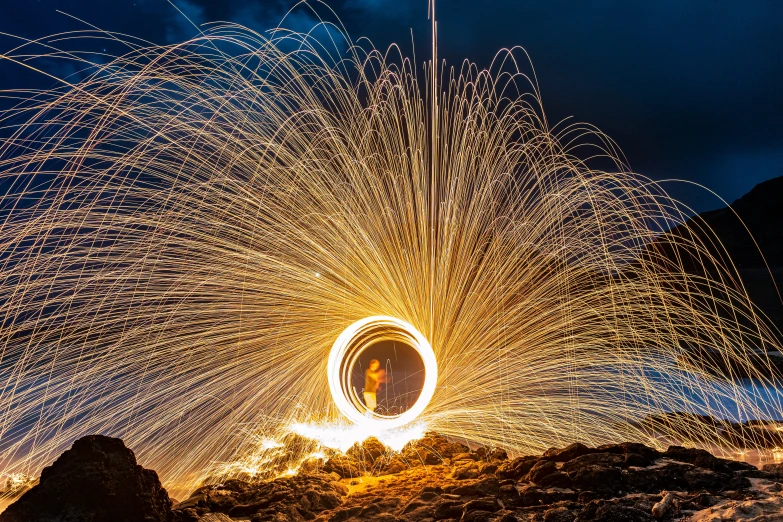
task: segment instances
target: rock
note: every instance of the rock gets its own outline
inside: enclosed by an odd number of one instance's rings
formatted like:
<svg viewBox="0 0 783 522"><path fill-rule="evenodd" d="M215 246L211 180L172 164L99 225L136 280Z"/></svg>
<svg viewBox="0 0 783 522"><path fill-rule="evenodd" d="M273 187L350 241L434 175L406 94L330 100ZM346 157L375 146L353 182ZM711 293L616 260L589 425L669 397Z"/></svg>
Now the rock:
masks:
<svg viewBox="0 0 783 522"><path fill-rule="evenodd" d="M472 496L476 496L480 494L473 484L464 484L460 485L454 486L449 486L444 489L450 494L469 497Z"/></svg>
<svg viewBox="0 0 783 522"><path fill-rule="evenodd" d="M664 494L662 500L654 505L651 511L655 518L660 519L664 517L669 511L672 507L675 497L673 493L669 492Z"/></svg>
<svg viewBox="0 0 783 522"><path fill-rule="evenodd" d="M494 512L498 511L502 508L494 497L485 497L478 499L469 501L463 505L463 512L467 512L477 510L483 511Z"/></svg>
<svg viewBox="0 0 783 522"><path fill-rule="evenodd" d="M577 443L561 450L549 449L547 458L528 456L505 460L499 450L478 449L475 453L438 435L428 434L426 443L408 444L402 453L391 452L372 439L353 446L346 455L330 452L331 458L312 472L300 470L299 474L271 480L226 480L221 483L200 487L166 514L167 518L132 519L153 522L217 522L241 519L253 522L366 522L407 522L428 521L513 522L517 520L541 522L632 521L666 520L696 512L705 517L705 507L727 520L727 512L741 519L774 520L773 506L783 502L783 486L770 480L779 477L782 466L768 465L763 472L749 465L717 458L706 452L674 446L662 454L641 444L626 443L607 445L592 449ZM351 496L345 483L368 469L377 474L396 468L395 473L376 479L366 477L351 481ZM47 469L40 484L51 488L53 474ZM72 522L48 516L31 522ZM112 457L90 468L112 467ZM438 463L445 459L452 464L423 467L421 463ZM0 522L24 520L28 518L7 518L3 513ZM416 467L405 460L412 455L419 460ZM100 522L104 518L78 518L86 522ZM51 468L61 469L66 454ZM127 466L143 471L133 460ZM660 491L677 491L670 495Z"/></svg>
<svg viewBox="0 0 783 522"><path fill-rule="evenodd" d="M705 450L675 446L670 446L663 456L682 462L686 462L704 468L719 472L730 473L737 471L756 470L757 468L749 463L719 458L714 456Z"/></svg>
<svg viewBox="0 0 783 522"><path fill-rule="evenodd" d="M203 488L200 488L193 492L189 498L173 506L173 509L181 510L200 507L206 507L208 503L207 493L209 489L207 486Z"/></svg>
<svg viewBox="0 0 783 522"><path fill-rule="evenodd" d="M593 465L587 465L569 473L573 486L578 489L583 490L590 490L600 494L616 494L624 488L622 473L619 469L614 467Z"/></svg>
<svg viewBox="0 0 783 522"><path fill-rule="evenodd" d="M530 456L522 456L511 461L507 461L501 464L496 472L496 476L503 478L518 479L526 475L539 460L541 460L540 457Z"/></svg>
<svg viewBox="0 0 783 522"><path fill-rule="evenodd" d="M364 507L363 507L359 514L360 517L373 517L381 513L381 507L377 504L370 504Z"/></svg>
<svg viewBox="0 0 783 522"><path fill-rule="evenodd" d="M346 456L336 456L329 459L324 465L324 470L328 473L335 473L343 478L351 478L359 476L363 473L362 472L357 462Z"/></svg>
<svg viewBox="0 0 783 522"><path fill-rule="evenodd" d="M715 457L705 450L691 448L687 448L679 446L670 446L663 456L679 462L684 462L715 471L723 471L724 469L721 460Z"/></svg>
<svg viewBox="0 0 783 522"><path fill-rule="evenodd" d="M598 499L598 495L592 491L587 490L579 493L577 501L580 504L586 505L593 501Z"/></svg>
<svg viewBox="0 0 783 522"><path fill-rule="evenodd" d="M419 498L426 500L431 500L440 497L444 492L443 488L436 486L425 486L419 493Z"/></svg>
<svg viewBox="0 0 783 522"><path fill-rule="evenodd" d="M577 522L591 521L594 520L598 509L603 505L603 501L597 499L593 499L586 503L583 508L578 515L576 521Z"/></svg>
<svg viewBox="0 0 783 522"><path fill-rule="evenodd" d="M463 510L463 502L451 500L447 500L439 503L435 509L433 517L436 520L448 519L461 517Z"/></svg>
<svg viewBox="0 0 783 522"><path fill-rule="evenodd" d="M232 519L226 515L222 513L207 513L200 517L199 516L198 522L232 522Z"/></svg>
<svg viewBox="0 0 783 522"><path fill-rule="evenodd" d="M38 484L28 491L0 515L0 522L49 522L63 520L130 522L168 522L172 519L171 502L156 473L137 464L134 453L124 445L123 440L97 435L80 438L50 466L43 470Z"/></svg>
<svg viewBox="0 0 783 522"><path fill-rule="evenodd" d="M783 463L776 464L766 464L762 467L762 471L770 474L777 478L783 478Z"/></svg>
<svg viewBox="0 0 783 522"><path fill-rule="evenodd" d="M504 485L499 487L497 498L502 502L504 506L509 507L515 507L519 504L520 498L520 494L517 488L513 485Z"/></svg>
<svg viewBox="0 0 783 522"><path fill-rule="evenodd" d="M377 469L378 474L396 474L401 472L409 468L410 466L398 456L395 456L388 460L382 459L380 465Z"/></svg>
<svg viewBox="0 0 783 522"><path fill-rule="evenodd" d="M179 511L174 512L174 522L198 522L200 518L199 511L195 509L191 508L187 508Z"/></svg>
<svg viewBox="0 0 783 522"><path fill-rule="evenodd" d="M750 522L779 522L783 521L783 498L779 497L771 497L765 499L741 501L729 501L704 510L695 512L692 516L692 522L745 521Z"/></svg>
<svg viewBox="0 0 783 522"><path fill-rule="evenodd" d="M370 437L361 443L354 444L346 453L351 459L357 462L363 462L371 466L381 457L389 452L388 448L375 437Z"/></svg>
<svg viewBox="0 0 783 522"><path fill-rule="evenodd" d="M433 465L442 463L444 459L450 459L459 454L464 453L469 453L470 449L463 444L453 442L440 435L432 433L428 433L421 439L410 442L404 447L401 453L404 459L411 463L419 463L429 465Z"/></svg>
<svg viewBox="0 0 783 522"><path fill-rule="evenodd" d="M400 519L393 515L388 513L382 513L370 519L374 522L399 522Z"/></svg>
<svg viewBox="0 0 783 522"><path fill-rule="evenodd" d="M649 459L643 455L638 453L629 453L624 455L622 463L623 467L646 467L652 464L653 460Z"/></svg>
<svg viewBox="0 0 783 522"><path fill-rule="evenodd" d="M528 507L545 505L550 504L553 502L552 496L541 489L533 486L524 486L519 491L519 505L522 507Z"/></svg>
<svg viewBox="0 0 783 522"><path fill-rule="evenodd" d="M252 517L258 520L275 520L281 516L296 520L313 520L318 513L339 507L342 503L342 498L348 491L345 485L335 481L334 475L320 473L316 474L306 474L255 483L230 480L222 484L206 487L206 505L209 510L228 514L231 518L242 517Z"/></svg>
<svg viewBox="0 0 783 522"><path fill-rule="evenodd" d="M621 466L625 459L623 455L608 453L593 453L591 454L587 454L568 461L563 464L561 470L567 473L572 473L589 466L602 466L606 467L611 466Z"/></svg>
<svg viewBox="0 0 783 522"><path fill-rule="evenodd" d="M491 448L479 447L474 452L477 456L479 460L494 461L503 461L508 460L508 454L505 449L497 448Z"/></svg>
<svg viewBox="0 0 783 522"><path fill-rule="evenodd" d="M692 465L673 462L665 462L657 468L629 469L624 476L625 483L629 490L638 492L649 493L659 493L664 490L688 491L688 481L685 477L686 473L694 469Z"/></svg>
<svg viewBox="0 0 783 522"><path fill-rule="evenodd" d="M552 448L548 449L542 456L543 459L550 460L557 462L565 462L582 456L587 454L596 452L597 450L593 448L590 448L580 443L574 443L562 449Z"/></svg>
<svg viewBox="0 0 783 522"><path fill-rule="evenodd" d="M744 482L736 485L740 487L730 487L733 477L724 473L717 473L708 469L697 468L692 470L686 471L684 476L687 483L687 489L691 491L696 491L705 490L711 492L717 492L728 488L733 489L743 489L750 486L746 478Z"/></svg>
<svg viewBox="0 0 783 522"><path fill-rule="evenodd" d="M479 468L477 463L473 461L469 461L469 463L456 467L452 473L451 477L459 480L476 479L479 475Z"/></svg>
<svg viewBox="0 0 783 522"><path fill-rule="evenodd" d="M477 481L473 486L479 493L485 496L497 496L500 488L499 482L497 478L493 476L486 476Z"/></svg>
<svg viewBox="0 0 783 522"><path fill-rule="evenodd" d="M499 467L498 463L494 462L489 462L487 463L483 463L479 464L479 474L482 475L495 474Z"/></svg>
<svg viewBox="0 0 783 522"><path fill-rule="evenodd" d="M541 460L532 467L528 473L526 479L537 484L545 477L557 471L557 466L553 460Z"/></svg>
<svg viewBox="0 0 783 522"><path fill-rule="evenodd" d="M598 446L597 451L603 453L612 453L625 455L632 454L637 454L642 456L646 460L651 462L661 457L661 453L660 452L641 443L636 443L624 442L626 443L614 444L609 444Z"/></svg>
<svg viewBox="0 0 783 522"><path fill-rule="evenodd" d="M229 480L224 483L218 488L209 488L204 493L207 499L205 503L200 505L205 505L215 512L229 513L235 508L238 502L238 494L251 486L248 482L233 480ZM272 501L271 500L264 504L264 508ZM247 514L251 514L256 511L253 510Z"/></svg>
<svg viewBox="0 0 783 522"><path fill-rule="evenodd" d="M544 477L537 482L538 485L543 488L571 488L572 482L568 474L561 471L557 471Z"/></svg>
<svg viewBox="0 0 783 522"><path fill-rule="evenodd" d="M494 512L479 510L463 513L462 517L458 520L461 522L495 522L495 516Z"/></svg>
<svg viewBox="0 0 783 522"><path fill-rule="evenodd" d="M693 510L697 511L704 508L711 507L718 503L720 500L720 498L716 496L704 493L701 493L690 499L687 503L691 505ZM680 504L684 506L685 502Z"/></svg>
<svg viewBox="0 0 783 522"><path fill-rule="evenodd" d="M590 519L595 522L646 522L655 520L650 514L635 508L613 504L605 504L597 509L594 518ZM581 516L578 520L582 521Z"/></svg>
<svg viewBox="0 0 783 522"><path fill-rule="evenodd" d="M479 459L478 454L469 452L462 452L464 453L459 453L452 456L451 459L454 462L462 460L478 461Z"/></svg>
<svg viewBox="0 0 783 522"><path fill-rule="evenodd" d="M572 503L578 500L579 494L571 488L552 487L544 491L551 499L552 503L565 502Z"/></svg>
<svg viewBox="0 0 783 522"><path fill-rule="evenodd" d="M504 461L508 460L508 455L506 450L497 448L493 450L488 454L488 459L491 461Z"/></svg>
<svg viewBox="0 0 783 522"><path fill-rule="evenodd" d="M577 515L565 507L561 506L556 508L550 509L544 512L543 518L544 522L573 522Z"/></svg>
<svg viewBox="0 0 783 522"><path fill-rule="evenodd" d="M748 478L757 478L770 480L774 480L779 479L777 475L770 473L757 469L751 469L747 470L738 471L734 472L735 477L736 476Z"/></svg>
<svg viewBox="0 0 783 522"><path fill-rule="evenodd" d="M353 507L341 509L336 511L329 519L330 522L338 522L346 520L360 514L363 508L360 506L353 506Z"/></svg>

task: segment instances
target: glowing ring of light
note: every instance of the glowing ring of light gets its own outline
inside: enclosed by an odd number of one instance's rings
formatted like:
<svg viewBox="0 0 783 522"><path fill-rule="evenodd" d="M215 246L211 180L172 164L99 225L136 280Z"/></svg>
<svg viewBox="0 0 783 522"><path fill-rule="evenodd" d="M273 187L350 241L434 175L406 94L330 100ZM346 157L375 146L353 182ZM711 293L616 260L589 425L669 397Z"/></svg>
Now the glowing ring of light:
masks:
<svg viewBox="0 0 783 522"><path fill-rule="evenodd" d="M402 320L389 316L372 316L357 321L344 330L333 344L328 361L328 379L331 392L336 405L342 414L356 424L371 425L383 429L393 428L405 425L415 419L426 407L434 394L437 378L437 364L434 352L428 340L412 325ZM383 416L362 411L351 388L351 371L360 354L370 345L385 340L392 340L404 342L415 349L423 361L425 374L424 384L417 400L411 408L400 414L392 416Z"/></svg>

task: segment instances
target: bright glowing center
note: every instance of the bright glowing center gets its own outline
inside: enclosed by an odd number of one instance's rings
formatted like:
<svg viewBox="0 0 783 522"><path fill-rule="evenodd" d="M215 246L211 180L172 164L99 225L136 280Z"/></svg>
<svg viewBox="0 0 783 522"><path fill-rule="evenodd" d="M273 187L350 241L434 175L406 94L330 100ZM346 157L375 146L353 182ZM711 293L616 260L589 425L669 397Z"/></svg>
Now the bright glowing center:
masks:
<svg viewBox="0 0 783 522"><path fill-rule="evenodd" d="M339 410L356 425L375 426L381 429L389 429L405 425L415 419L426 407L433 395L437 379L437 362L432 348L428 340L415 328L409 323L390 316L373 316L357 321L344 330L334 343L328 360L328 380L333 398ZM414 348L423 361L425 374L424 384L417 400L408 410L396 415L387 416L367 411L350 383L352 370L362 352L370 346L381 341L395 341L402 342Z"/></svg>

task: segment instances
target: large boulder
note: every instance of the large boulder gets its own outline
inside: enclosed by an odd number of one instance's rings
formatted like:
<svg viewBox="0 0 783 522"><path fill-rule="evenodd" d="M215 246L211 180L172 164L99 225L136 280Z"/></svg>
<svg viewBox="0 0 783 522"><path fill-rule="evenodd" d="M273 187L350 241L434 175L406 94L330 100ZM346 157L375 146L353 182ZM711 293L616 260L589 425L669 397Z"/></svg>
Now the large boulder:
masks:
<svg viewBox="0 0 783 522"><path fill-rule="evenodd" d="M670 446L662 456L678 461L689 463L704 468L719 472L730 473L737 471L756 469L755 467L747 463L718 458L705 450L678 446Z"/></svg>
<svg viewBox="0 0 783 522"><path fill-rule="evenodd" d="M588 454L597 452L598 450L577 442L570 445L564 448L550 448L543 454L542 458L548 460L559 462L565 462Z"/></svg>
<svg viewBox="0 0 783 522"><path fill-rule="evenodd" d="M124 445L122 440L93 434L78 440L51 465L42 471L39 483L27 492L0 515L0 522L168 522L172 519L171 502L155 471L146 469L137 464L134 453Z"/></svg>
<svg viewBox="0 0 783 522"><path fill-rule="evenodd" d="M599 446L597 450L603 453L608 453L621 454L626 456L631 455L640 455L644 462L651 462L661 457L661 453L655 449L640 443L625 442L618 444L607 444Z"/></svg>

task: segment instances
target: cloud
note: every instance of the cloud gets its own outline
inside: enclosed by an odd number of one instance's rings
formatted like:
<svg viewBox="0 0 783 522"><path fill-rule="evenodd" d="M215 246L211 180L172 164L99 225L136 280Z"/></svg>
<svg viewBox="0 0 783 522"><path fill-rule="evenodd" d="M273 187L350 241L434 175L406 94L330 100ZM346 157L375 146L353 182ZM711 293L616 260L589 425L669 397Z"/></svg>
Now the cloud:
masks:
<svg viewBox="0 0 783 522"><path fill-rule="evenodd" d="M391 0L345 0L345 8L371 12L390 7L392 4ZM395 10L394 12L399 12L399 10Z"/></svg>
<svg viewBox="0 0 783 522"><path fill-rule="evenodd" d="M236 23L267 36L271 36L271 31L279 27L305 34L309 34L311 38L328 48L332 48L336 45L340 48L345 48L345 39L335 28L327 24L322 24L318 14L328 19L329 11L324 9L317 9L318 15L307 5L298 5L295 9L289 10L297 3L287 0L244 1L230 0L219 2L212 0L174 0L178 8L197 25L206 22L224 21ZM166 32L166 42L171 43L183 41L194 36L198 32L184 16L172 8L172 15L168 21Z"/></svg>
<svg viewBox="0 0 783 522"><path fill-rule="evenodd" d="M192 0L174 0L174 4L177 8L172 7L169 13L164 36L166 43L178 43L189 39L197 35L199 31L198 26L207 21L205 14L205 9Z"/></svg>

